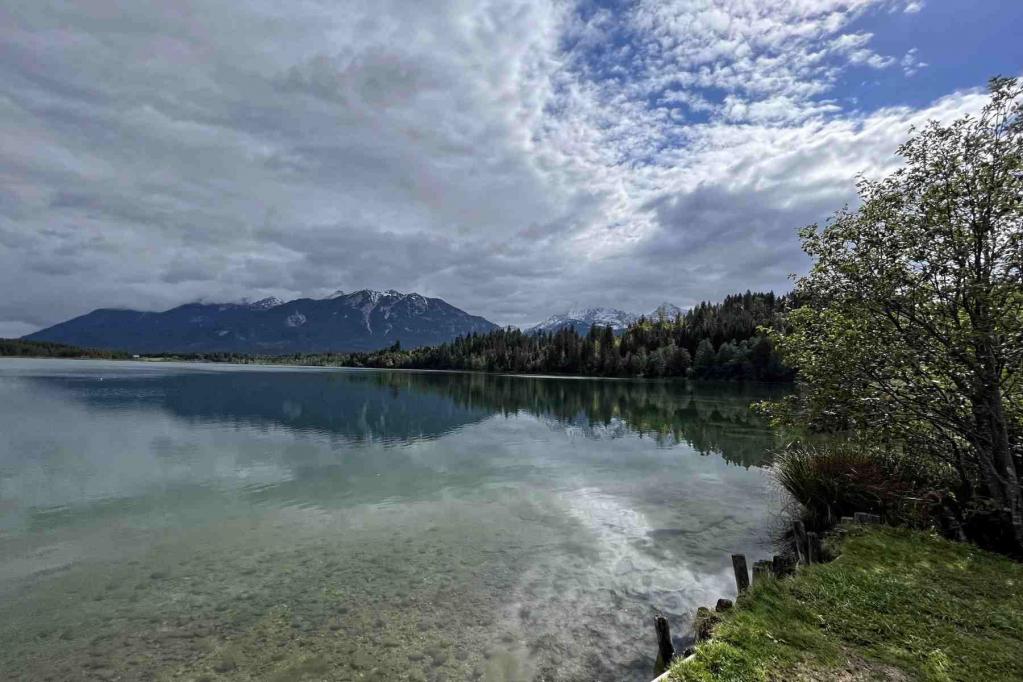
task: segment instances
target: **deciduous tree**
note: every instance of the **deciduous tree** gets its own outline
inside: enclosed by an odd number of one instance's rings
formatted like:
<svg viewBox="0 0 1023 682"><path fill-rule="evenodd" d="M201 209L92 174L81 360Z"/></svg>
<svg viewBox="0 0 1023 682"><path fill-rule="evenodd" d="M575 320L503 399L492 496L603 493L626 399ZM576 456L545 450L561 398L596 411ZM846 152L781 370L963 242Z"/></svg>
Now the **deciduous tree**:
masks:
<svg viewBox="0 0 1023 682"><path fill-rule="evenodd" d="M1023 355L1023 107L1019 82L1001 77L990 82L990 100L979 115L963 117L947 125L932 121L898 149L906 163L885 179L860 182L861 206L840 212L823 228L813 225L800 232L804 249L815 261L809 274L797 281L796 298L803 304L788 316L792 332L777 339L787 360L799 369L803 389L791 412L821 428L841 429L922 452L957 471L960 481L959 502L983 502L995 509L1017 550L1023 550L1023 492L1020 485L1021 431L1021 359Z"/></svg>

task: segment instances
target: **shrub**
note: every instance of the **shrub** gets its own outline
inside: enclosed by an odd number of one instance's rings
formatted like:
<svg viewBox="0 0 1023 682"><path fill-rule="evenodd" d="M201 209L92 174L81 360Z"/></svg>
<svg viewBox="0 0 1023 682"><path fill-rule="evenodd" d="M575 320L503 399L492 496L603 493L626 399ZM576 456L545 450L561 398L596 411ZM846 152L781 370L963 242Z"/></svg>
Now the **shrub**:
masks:
<svg viewBox="0 0 1023 682"><path fill-rule="evenodd" d="M789 448L775 460L775 473L779 482L803 508L804 521L811 529L824 530L836 524L842 516L851 516L857 512L877 513L890 522L917 527L932 526L948 494L948 487L937 472L927 470L920 462L904 455L855 444L843 444L828 447L798 446Z"/></svg>

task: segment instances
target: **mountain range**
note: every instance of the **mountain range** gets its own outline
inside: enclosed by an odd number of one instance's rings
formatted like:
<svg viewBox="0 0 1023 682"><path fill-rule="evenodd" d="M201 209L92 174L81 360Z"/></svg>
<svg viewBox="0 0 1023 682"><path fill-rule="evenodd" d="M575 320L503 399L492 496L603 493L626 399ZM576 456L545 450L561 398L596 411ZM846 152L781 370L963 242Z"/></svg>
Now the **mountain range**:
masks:
<svg viewBox="0 0 1023 682"><path fill-rule="evenodd" d="M273 297L251 303L190 303L162 312L149 312L120 309L99 309L26 336L26 340L59 342L82 347L121 350L142 353L175 352L226 352L280 354L308 352L377 350L400 341L405 348L439 344L473 332L486 333L499 327L480 316L474 316L439 299L393 291L362 290L347 294L340 292L326 299L303 298L285 302Z"/></svg>
<svg viewBox="0 0 1023 682"><path fill-rule="evenodd" d="M528 329L526 333L553 332L563 328L570 327L581 335L586 335L593 326L609 326L617 333L624 331L627 327L638 320L639 316L619 309L611 308L595 307L597 308L574 309L565 313L553 315L536 325ZM672 304L664 302L645 317L652 319L672 319L683 313L682 309Z"/></svg>
<svg viewBox="0 0 1023 682"><path fill-rule="evenodd" d="M126 309L99 309L23 337L27 340L57 342L81 347L142 353L183 352L201 353L220 352L275 354L378 350L399 341L406 348L440 344L471 333L486 333L499 327L482 317L471 315L443 300L390 290L384 292L366 289L347 294L340 291L325 299L301 298L286 302L276 298L237 303L189 303L159 313ZM568 326L585 335L594 325L609 326L621 333L639 316L614 308L587 308L554 315L525 331L529 333L552 332ZM674 317L682 311L675 305L664 303L646 317Z"/></svg>

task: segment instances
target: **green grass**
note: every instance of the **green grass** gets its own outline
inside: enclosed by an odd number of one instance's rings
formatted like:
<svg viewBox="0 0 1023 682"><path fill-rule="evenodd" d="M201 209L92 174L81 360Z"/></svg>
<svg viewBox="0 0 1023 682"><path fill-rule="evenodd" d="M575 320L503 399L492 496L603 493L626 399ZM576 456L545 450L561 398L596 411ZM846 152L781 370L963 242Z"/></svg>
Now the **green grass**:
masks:
<svg viewBox="0 0 1023 682"><path fill-rule="evenodd" d="M1023 565L967 544L953 543L923 532L875 526L843 527L843 536L832 539L830 550L839 556L833 562L802 569L795 578L765 581L750 590L716 628L713 640L698 647L695 659L672 667L674 679L686 682L712 680L919 680L1023 680Z"/></svg>

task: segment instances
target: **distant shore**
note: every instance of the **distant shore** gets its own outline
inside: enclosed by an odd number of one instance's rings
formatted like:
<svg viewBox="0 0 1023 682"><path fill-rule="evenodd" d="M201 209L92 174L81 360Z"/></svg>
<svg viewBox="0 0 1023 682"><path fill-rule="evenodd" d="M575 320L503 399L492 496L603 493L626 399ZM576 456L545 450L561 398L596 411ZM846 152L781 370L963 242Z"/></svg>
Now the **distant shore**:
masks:
<svg viewBox="0 0 1023 682"><path fill-rule="evenodd" d="M242 366L247 365L273 366L303 368L327 368L361 370L381 370L442 373L477 374L531 378L550 378L588 380L647 381L651 380L685 382L695 378L677 376L661 377L609 376L571 373L494 371L451 368L392 367L372 365L357 365L330 361L334 355L329 353L301 355L253 355L233 353L160 353L152 354L84 348L57 343L29 341L18 339L0 339L0 358L134 361L135 362L158 363L176 362ZM743 383L789 384L789 381L718 380L702 380L703 382L732 384ZM339 352L338 356L348 356Z"/></svg>

